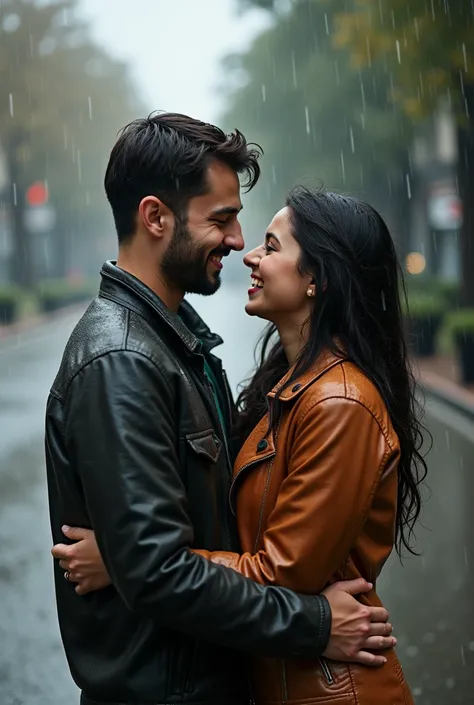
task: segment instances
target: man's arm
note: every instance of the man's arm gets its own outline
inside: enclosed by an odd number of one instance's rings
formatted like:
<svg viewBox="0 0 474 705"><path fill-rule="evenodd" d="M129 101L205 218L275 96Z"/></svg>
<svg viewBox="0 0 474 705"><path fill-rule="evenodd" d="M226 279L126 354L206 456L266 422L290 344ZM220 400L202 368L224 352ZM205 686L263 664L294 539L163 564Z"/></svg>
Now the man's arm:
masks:
<svg viewBox="0 0 474 705"><path fill-rule="evenodd" d="M312 657L321 654L327 646L331 622L329 606L326 598L301 596L283 588L262 586L245 577L194 554L189 549L193 539L193 529L186 510L186 494L178 469L175 404L171 388L152 362L140 353L118 351L109 353L88 364L73 380L66 404L66 444L81 479L88 511L106 567L117 590L129 609L153 617L180 630L221 644L267 655Z"/></svg>

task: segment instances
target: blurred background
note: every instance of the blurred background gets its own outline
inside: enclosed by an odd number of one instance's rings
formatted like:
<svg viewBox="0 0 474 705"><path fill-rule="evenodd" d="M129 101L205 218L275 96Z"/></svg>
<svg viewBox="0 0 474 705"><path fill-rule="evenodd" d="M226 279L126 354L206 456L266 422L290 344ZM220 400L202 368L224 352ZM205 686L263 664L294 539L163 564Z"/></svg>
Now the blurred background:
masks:
<svg viewBox="0 0 474 705"><path fill-rule="evenodd" d="M242 223L249 248L260 242L269 221L293 183L320 184L366 198L382 212L392 231L405 272L408 295L406 326L433 446L429 454L423 518L417 534L420 557L390 560L380 582L380 593L390 612L399 642L398 651L418 705L466 705L474 702L473 532L471 515L474 479L474 11L473 0L130 0L0 0L0 705L51 705L78 701L59 639L54 601L42 440L45 401L69 333L97 290L100 264L116 256L116 238L102 183L106 164L118 130L132 119L158 109L183 112L232 130L235 126L264 148L262 181L245 199ZM220 351L234 390L253 368L253 349L262 326L244 314L248 276L238 253L226 260L222 290L212 299L190 297L212 328L226 339Z"/></svg>

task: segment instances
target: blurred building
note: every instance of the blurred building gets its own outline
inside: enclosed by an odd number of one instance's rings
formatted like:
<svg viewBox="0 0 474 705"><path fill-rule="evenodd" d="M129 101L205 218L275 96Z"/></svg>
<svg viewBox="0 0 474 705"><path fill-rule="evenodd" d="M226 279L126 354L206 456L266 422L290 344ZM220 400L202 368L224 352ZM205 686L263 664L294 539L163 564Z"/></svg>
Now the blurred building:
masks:
<svg viewBox="0 0 474 705"><path fill-rule="evenodd" d="M462 204L459 197L456 178L457 150L457 143L455 119L448 105L443 103L434 115L420 126L416 135L411 153L412 169L412 203L410 229L410 240L411 250L422 254L425 259L427 273L436 275L446 280L458 281L460 277L459 230L462 223Z"/></svg>

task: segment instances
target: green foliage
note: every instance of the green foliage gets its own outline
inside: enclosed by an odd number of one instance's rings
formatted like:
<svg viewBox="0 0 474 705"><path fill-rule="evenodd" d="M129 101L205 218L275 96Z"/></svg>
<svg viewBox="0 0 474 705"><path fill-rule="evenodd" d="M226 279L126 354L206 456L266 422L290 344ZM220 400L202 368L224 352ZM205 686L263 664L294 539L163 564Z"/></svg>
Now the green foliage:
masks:
<svg viewBox="0 0 474 705"><path fill-rule="evenodd" d="M0 287L0 303L13 302L17 303L22 299L23 293L21 289L13 285L4 285Z"/></svg>
<svg viewBox="0 0 474 705"><path fill-rule="evenodd" d="M408 306L405 310L405 316L412 320L430 318L439 318L444 315L447 309L446 303L442 296L436 293L420 292L415 292L408 295L407 300Z"/></svg>
<svg viewBox="0 0 474 705"><path fill-rule="evenodd" d="M105 165L117 131L142 109L125 65L111 58L91 40L88 27L77 16L77 0L63 0L47 4L26 0L12 0L0 4L0 147L4 154L7 170L7 187L5 198L11 202L18 273L29 266L31 242L23 228L21 211L25 206L25 190L35 180L47 181L51 201L57 212L57 249L63 251L65 261L70 260L71 240L82 241L80 247L84 252L96 245L92 239L110 220L102 184ZM15 183L16 203L10 198Z"/></svg>
<svg viewBox="0 0 474 705"><path fill-rule="evenodd" d="M459 305L460 293L460 285L456 282L446 281L437 277L422 275L406 275L405 280L407 291L415 293L421 293L434 294L443 298L449 308Z"/></svg>
<svg viewBox="0 0 474 705"><path fill-rule="evenodd" d="M462 84L474 82L474 14L471 0L457 0L451 3L444 0L382 0L356 0L346 12L341 13L337 20L338 31L335 37L335 45L346 48L350 46L354 66L366 65L378 57L383 57L389 65L394 77L394 89L392 95L412 118L417 118L431 112L438 102L439 97L449 91L452 97L456 97L460 114L465 114L462 98Z"/></svg>
<svg viewBox="0 0 474 705"><path fill-rule="evenodd" d="M474 308L466 308L450 314L447 320L447 326L449 330L454 337L460 336L466 333L474 334Z"/></svg>
<svg viewBox="0 0 474 705"><path fill-rule="evenodd" d="M349 52L342 52L333 46L332 37L335 16L346 8L346 0L302 0L293 2L290 10L282 15L275 15L272 26L257 37L247 54L229 56L224 64L228 106L223 122L230 129L238 126L248 138L261 144L265 152L262 183L249 198L252 221L261 234L273 213L283 205L285 194L292 185L298 182L352 192L389 208L392 195L400 190L406 192L404 165L411 136L410 122L390 102L390 78L385 66L380 62L354 73L350 63Z"/></svg>

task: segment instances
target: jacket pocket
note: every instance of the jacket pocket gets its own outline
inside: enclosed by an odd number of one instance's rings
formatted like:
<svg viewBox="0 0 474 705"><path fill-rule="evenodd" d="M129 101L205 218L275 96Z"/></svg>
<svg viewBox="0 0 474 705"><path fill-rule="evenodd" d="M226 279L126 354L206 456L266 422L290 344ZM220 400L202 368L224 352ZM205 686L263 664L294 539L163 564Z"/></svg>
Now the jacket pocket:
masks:
<svg viewBox="0 0 474 705"><path fill-rule="evenodd" d="M330 667L326 660L321 657L318 659L324 677L328 685L333 685L335 681L334 676Z"/></svg>
<svg viewBox="0 0 474 705"><path fill-rule="evenodd" d="M167 679L168 683L167 692L171 695L192 693L193 685L194 669L197 652L197 640L188 640L170 648Z"/></svg>
<svg viewBox="0 0 474 705"><path fill-rule="evenodd" d="M212 429L207 429L207 430L189 434L186 435L186 441L190 448L198 455L216 465L222 449L222 443Z"/></svg>

